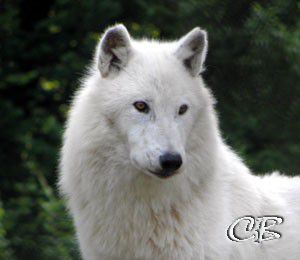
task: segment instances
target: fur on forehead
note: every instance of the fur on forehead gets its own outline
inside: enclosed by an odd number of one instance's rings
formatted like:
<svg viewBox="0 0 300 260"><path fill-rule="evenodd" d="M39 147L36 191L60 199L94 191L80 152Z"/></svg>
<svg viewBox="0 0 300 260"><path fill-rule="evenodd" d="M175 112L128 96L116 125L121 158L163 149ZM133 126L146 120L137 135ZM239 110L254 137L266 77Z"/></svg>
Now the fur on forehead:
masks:
<svg viewBox="0 0 300 260"><path fill-rule="evenodd" d="M151 83L159 88L160 86L164 88L169 87L165 85L170 85L171 89L174 89L181 82L183 83L188 81L197 84L201 82L201 77L192 77L185 69L181 61L176 56L174 53L176 48L176 42L164 42L144 39L140 41L135 40L131 40L132 52L132 56L125 68L120 68L120 73L116 76L107 79L112 84L126 80L126 82L130 82L131 80L140 82L141 87L146 83ZM189 84L182 84L182 90L184 86Z"/></svg>
<svg viewBox="0 0 300 260"><path fill-rule="evenodd" d="M143 96L158 94L163 98L170 98L174 96L184 96L189 94L187 93L194 93L200 92L203 84L201 77L192 77L185 69L181 62L176 58L172 51L174 44L143 40L131 42L135 52L126 67L122 68L117 76L102 81L108 83L104 90L105 92L118 91L118 95L126 94L125 96ZM193 92L189 92L187 88L192 88Z"/></svg>
<svg viewBox="0 0 300 260"><path fill-rule="evenodd" d="M134 42L135 54L129 62L128 66L124 68L124 76L128 76L133 78L137 78L141 81L153 84L157 88L163 88L159 90L163 90L166 88L175 90L176 86L181 82L183 83L187 81L194 81L191 77L185 70L183 66L179 60L174 56L170 49L173 45L168 43L142 41L142 42Z"/></svg>

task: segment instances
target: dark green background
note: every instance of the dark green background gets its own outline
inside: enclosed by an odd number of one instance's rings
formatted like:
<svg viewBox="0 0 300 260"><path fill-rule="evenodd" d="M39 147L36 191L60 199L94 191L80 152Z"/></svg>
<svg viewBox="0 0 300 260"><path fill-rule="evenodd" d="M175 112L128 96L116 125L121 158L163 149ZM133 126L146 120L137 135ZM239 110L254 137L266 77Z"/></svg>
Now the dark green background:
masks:
<svg viewBox="0 0 300 260"><path fill-rule="evenodd" d="M209 32L209 52L204 77L216 96L221 126L226 141L233 146L255 172L260 173L277 169L290 175L300 173L300 20L300 2L295 0L254 1L238 0L169 0L159 1L133 0L101 1L86 0L0 1L0 144L0 174L1 188L0 211L0 259L78 259L78 251L71 224L56 190L58 154L64 123L72 95L78 86L78 80L84 73L85 67L91 59L95 45L105 27L116 22L123 22L134 37L146 36L156 38L170 39L177 38L198 24Z"/></svg>

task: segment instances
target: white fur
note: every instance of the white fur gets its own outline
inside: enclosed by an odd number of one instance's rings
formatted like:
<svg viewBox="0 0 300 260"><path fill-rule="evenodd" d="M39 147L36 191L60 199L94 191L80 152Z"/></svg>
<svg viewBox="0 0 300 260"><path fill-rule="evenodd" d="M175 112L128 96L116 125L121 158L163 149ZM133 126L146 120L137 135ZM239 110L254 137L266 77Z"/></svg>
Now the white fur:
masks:
<svg viewBox="0 0 300 260"><path fill-rule="evenodd" d="M122 51L118 52L119 45L110 53L119 55L120 62L117 67L110 67L111 57L109 53L102 54L101 43L97 50L94 64L73 101L64 137L64 143L61 155L60 188L66 199L68 207L73 217L83 258L88 260L109 259L143 259L174 260L203 259L207 260L280 259L300 260L300 178L290 178L277 175L272 175L261 178L253 175L238 156L225 143L221 137L210 91L205 86L200 76L194 75L196 71L201 71L207 46L204 32L196 29L204 38L204 46L196 55L200 55L192 65L190 73L183 63L183 56L177 55L190 51L181 49L183 38L178 42L138 41L131 39L120 47ZM260 216L265 215L278 215L284 217L284 224L272 229L281 231L282 237L278 240L268 241L258 244L251 241L240 243L229 240L226 234L229 226L236 219L246 215ZM159 165L158 156L167 149L179 152L183 158L183 164L176 175L166 179L161 179L151 174L147 169L157 169ZM148 114L138 112L132 105L137 100L146 100L151 107ZM179 116L177 112L181 104L188 104L189 108L185 115ZM102 56L107 58L102 66L98 63ZM118 27L127 38L126 27Z"/></svg>

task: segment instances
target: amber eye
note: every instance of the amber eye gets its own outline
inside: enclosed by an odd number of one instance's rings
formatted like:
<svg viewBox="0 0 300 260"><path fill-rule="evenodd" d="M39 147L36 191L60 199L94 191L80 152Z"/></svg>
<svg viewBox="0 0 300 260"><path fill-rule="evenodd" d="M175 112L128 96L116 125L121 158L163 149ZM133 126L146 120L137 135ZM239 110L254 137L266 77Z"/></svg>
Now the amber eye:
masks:
<svg viewBox="0 0 300 260"><path fill-rule="evenodd" d="M140 112L144 113L148 113L149 111L149 106L147 105L148 104L142 101L135 101L137 102L133 102L135 103L133 104L136 109Z"/></svg>
<svg viewBox="0 0 300 260"><path fill-rule="evenodd" d="M188 109L188 105L184 104L180 106L178 113L179 115L183 115L185 112L186 114L186 112Z"/></svg>

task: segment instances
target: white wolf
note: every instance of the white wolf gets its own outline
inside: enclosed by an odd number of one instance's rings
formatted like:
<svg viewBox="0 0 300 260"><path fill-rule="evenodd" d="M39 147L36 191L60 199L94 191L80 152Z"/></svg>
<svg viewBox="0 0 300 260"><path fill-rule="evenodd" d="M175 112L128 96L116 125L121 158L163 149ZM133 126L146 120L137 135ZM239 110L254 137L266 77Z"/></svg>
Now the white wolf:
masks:
<svg viewBox="0 0 300 260"><path fill-rule="evenodd" d="M252 175L242 161L222 140L214 107L214 99L208 88L204 84L200 74L202 70L207 50L207 39L206 32L197 27L179 40L173 42L141 41L133 40L122 24L107 29L100 41L90 73L84 80L74 100L69 116L61 155L60 186L74 220L83 258L88 260L105 259L214 260L271 259L300 259L300 178L290 178L274 174L262 178ZM255 228L250 221L231 226L235 220L244 216L261 217L265 215L282 217L285 221L278 225L270 220L274 226L263 234L259 233L265 228L261 224ZM255 238L273 235L270 231L280 232L281 238L255 243ZM230 226L234 232L234 238L228 230ZM237 242L233 239L248 239Z"/></svg>

